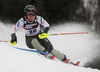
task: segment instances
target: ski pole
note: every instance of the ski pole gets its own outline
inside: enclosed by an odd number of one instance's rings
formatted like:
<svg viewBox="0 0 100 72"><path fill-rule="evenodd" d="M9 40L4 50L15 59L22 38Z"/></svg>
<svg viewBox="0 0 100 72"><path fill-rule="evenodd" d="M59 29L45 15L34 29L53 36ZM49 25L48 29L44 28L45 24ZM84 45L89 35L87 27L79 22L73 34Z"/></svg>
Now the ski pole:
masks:
<svg viewBox="0 0 100 72"><path fill-rule="evenodd" d="M61 35L66 35L79 34L87 34L89 32L76 32L74 33L66 33L54 34L50 34L44 33L39 35L39 38L42 39L46 38L48 36Z"/></svg>
<svg viewBox="0 0 100 72"><path fill-rule="evenodd" d="M12 41L6 41L0 40L0 42L8 42L12 45L16 45L16 41L12 43L10 42Z"/></svg>
<svg viewBox="0 0 100 72"><path fill-rule="evenodd" d="M9 42L11 41L6 41L0 40L0 42Z"/></svg>
<svg viewBox="0 0 100 72"><path fill-rule="evenodd" d="M73 33L66 33L54 34L48 34L48 36L57 35L67 35L78 34L88 34L88 32L77 32Z"/></svg>
<svg viewBox="0 0 100 72"><path fill-rule="evenodd" d="M48 36L61 35L67 35L80 34L88 34L88 32L76 32L74 33L66 33L54 34L46 34L46 33L42 35L40 33L39 37L42 38L43 36L43 38ZM6 41L0 40L0 42L9 42L11 41Z"/></svg>

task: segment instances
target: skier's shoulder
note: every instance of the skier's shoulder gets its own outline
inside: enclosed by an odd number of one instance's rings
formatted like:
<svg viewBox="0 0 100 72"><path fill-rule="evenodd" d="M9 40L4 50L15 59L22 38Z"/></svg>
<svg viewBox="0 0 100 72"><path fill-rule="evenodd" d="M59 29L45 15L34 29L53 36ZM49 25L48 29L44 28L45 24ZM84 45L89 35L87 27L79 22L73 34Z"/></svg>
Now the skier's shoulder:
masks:
<svg viewBox="0 0 100 72"><path fill-rule="evenodd" d="M42 20L44 20L42 16L40 16L36 15L36 20L40 23L42 23Z"/></svg>
<svg viewBox="0 0 100 72"><path fill-rule="evenodd" d="M44 18L38 15L36 15L36 19L41 19Z"/></svg>
<svg viewBox="0 0 100 72"><path fill-rule="evenodd" d="M38 18L40 18L42 17L38 15L34 15Z"/></svg>
<svg viewBox="0 0 100 72"><path fill-rule="evenodd" d="M20 18L17 22L16 24L22 26L24 22L23 18Z"/></svg>
<svg viewBox="0 0 100 72"><path fill-rule="evenodd" d="M17 21L23 22L24 18L21 18Z"/></svg>

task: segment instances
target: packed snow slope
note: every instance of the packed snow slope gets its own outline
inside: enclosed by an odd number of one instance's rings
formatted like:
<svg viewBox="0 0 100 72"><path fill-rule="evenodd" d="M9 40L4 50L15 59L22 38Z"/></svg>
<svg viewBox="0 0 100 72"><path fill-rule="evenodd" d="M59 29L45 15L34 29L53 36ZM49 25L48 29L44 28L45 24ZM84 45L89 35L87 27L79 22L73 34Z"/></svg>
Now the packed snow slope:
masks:
<svg viewBox="0 0 100 72"><path fill-rule="evenodd" d="M63 63L59 61L54 61L47 59L40 55L40 56L36 53L23 51L19 50L16 49L11 47L10 43L5 42L1 42L0 45L0 72L34 72L32 71L39 72L58 72L91 72L99 72L99 70L90 68L78 67L71 65ZM66 56L74 62L79 61L81 62L81 66L85 66L83 65L89 62L94 58L98 56L98 52L99 52L96 48L97 45L98 47L99 41L97 35L95 37L95 33L91 32L91 29L89 29L90 27L81 24L73 23L62 23L64 24L60 25L51 26L49 33L56 33L77 32L89 32L89 34L74 35L54 36L50 36L48 37L49 39L52 43L55 49L59 50L60 51L65 54L66 54ZM0 40L10 40L10 33L14 25L8 24L3 24L1 21L0 23ZM25 44L25 38L23 29L20 29L16 34L18 38L18 42L16 46L16 47L20 47L23 48L28 49L26 45ZM96 51L94 55L94 50Z"/></svg>

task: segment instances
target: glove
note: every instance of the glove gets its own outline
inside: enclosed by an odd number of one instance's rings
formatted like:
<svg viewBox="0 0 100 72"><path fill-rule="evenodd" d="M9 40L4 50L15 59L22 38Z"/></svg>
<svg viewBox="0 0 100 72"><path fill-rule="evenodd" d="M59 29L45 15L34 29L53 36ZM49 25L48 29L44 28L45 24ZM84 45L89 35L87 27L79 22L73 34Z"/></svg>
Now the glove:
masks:
<svg viewBox="0 0 100 72"><path fill-rule="evenodd" d="M43 34L39 34L38 37L41 39L43 39L47 37L48 36L50 35L46 33L41 33Z"/></svg>
<svg viewBox="0 0 100 72"><path fill-rule="evenodd" d="M11 34L11 42L10 40L11 45L16 45L17 43L17 36L16 38L15 34Z"/></svg>
<svg viewBox="0 0 100 72"><path fill-rule="evenodd" d="M47 33L49 29L49 27L46 27L43 31L43 33L41 34L39 34L39 38L42 39L46 38L46 37L50 35L48 34Z"/></svg>

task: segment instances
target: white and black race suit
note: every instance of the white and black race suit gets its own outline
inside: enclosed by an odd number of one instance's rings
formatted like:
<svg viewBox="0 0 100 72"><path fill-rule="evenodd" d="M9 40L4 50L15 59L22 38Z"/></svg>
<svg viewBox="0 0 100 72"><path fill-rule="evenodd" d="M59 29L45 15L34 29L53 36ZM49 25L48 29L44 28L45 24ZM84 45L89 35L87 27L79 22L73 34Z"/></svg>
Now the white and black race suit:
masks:
<svg viewBox="0 0 100 72"><path fill-rule="evenodd" d="M45 30L45 28L50 26L49 25L46 21L47 20L45 20L40 16L34 16L33 20L28 20L28 19L26 16L22 18L18 20L18 21L15 26L14 26L12 31L11 34L16 33L18 29L19 30L21 28L23 28L25 32L26 41L26 45L30 48L34 49L34 47L31 43L32 39L36 38L38 40L39 44L45 48L45 51L51 52L53 48L52 44L50 42L47 38L43 39L39 39L38 35L41 33L40 26L43 26Z"/></svg>

